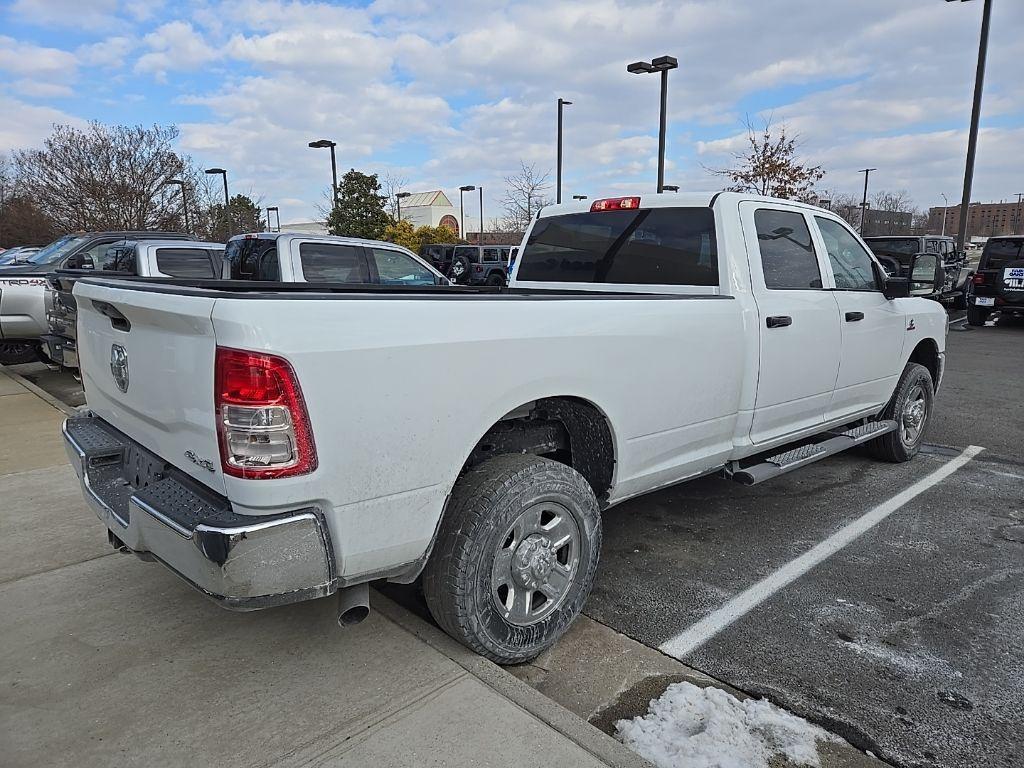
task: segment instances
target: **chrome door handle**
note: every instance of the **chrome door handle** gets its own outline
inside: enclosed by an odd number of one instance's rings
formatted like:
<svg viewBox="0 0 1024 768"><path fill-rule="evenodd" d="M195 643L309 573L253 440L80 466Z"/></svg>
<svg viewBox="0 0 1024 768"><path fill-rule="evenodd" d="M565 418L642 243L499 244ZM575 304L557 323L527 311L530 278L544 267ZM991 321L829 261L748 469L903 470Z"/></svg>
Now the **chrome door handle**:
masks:
<svg viewBox="0 0 1024 768"><path fill-rule="evenodd" d="M770 316L766 318L766 326L769 328L776 328L790 326L792 323L792 317L788 316Z"/></svg>

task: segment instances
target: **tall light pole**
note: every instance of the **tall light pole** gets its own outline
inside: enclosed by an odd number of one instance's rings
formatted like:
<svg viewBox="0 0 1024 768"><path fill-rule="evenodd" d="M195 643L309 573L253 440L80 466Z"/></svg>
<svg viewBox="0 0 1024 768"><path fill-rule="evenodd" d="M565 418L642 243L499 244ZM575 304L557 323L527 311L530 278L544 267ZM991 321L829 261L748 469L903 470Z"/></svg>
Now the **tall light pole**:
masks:
<svg viewBox="0 0 1024 768"><path fill-rule="evenodd" d="M329 148L330 152L332 176L332 198L334 206L337 206L338 196L338 189L337 172L335 148L336 148L336 142L325 139L320 139L308 143L308 148Z"/></svg>
<svg viewBox="0 0 1024 768"><path fill-rule="evenodd" d="M867 207L868 206L867 202L868 180L870 172L877 170L877 168L866 168L859 171L865 174L863 195L861 207L861 212L862 212L859 231L862 236L864 235L864 230Z"/></svg>
<svg viewBox="0 0 1024 768"><path fill-rule="evenodd" d="M664 174L666 143L667 117L667 96L668 74L670 70L678 67L677 59L666 55L654 59L650 62L635 62L627 66L627 72L638 74L660 72L661 76L659 146L657 191L660 195L664 190Z"/></svg>
<svg viewBox="0 0 1024 768"><path fill-rule="evenodd" d="M229 198L227 176L226 170L221 168L210 168L203 171L209 175L221 175L223 180L224 200L224 222L226 230L226 234L230 237L231 231L231 226L229 208Z"/></svg>
<svg viewBox="0 0 1024 768"><path fill-rule="evenodd" d="M410 197L412 193L406 192L399 192L395 194L397 209L397 218L400 223L402 221L401 208L401 200Z"/></svg>
<svg viewBox="0 0 1024 768"><path fill-rule="evenodd" d="M464 240L466 235L464 221L464 192L473 191L477 188L473 185L465 185L460 187L460 227L461 231L460 235Z"/></svg>
<svg viewBox="0 0 1024 768"><path fill-rule="evenodd" d="M942 223L941 236L944 236L945 234L946 221L948 208L948 198L945 193L940 193L944 200L944 204L942 218Z"/></svg>
<svg viewBox="0 0 1024 768"><path fill-rule="evenodd" d="M480 230L478 240L478 245L483 245L482 241L484 226L483 192L483 188L481 185L479 188L480 222Z"/></svg>
<svg viewBox="0 0 1024 768"><path fill-rule="evenodd" d="M556 203L561 203L562 181L563 147L563 107L573 103L558 97L557 104L557 146L556 177Z"/></svg>
<svg viewBox="0 0 1024 768"><path fill-rule="evenodd" d="M182 204L184 223L184 229L187 234L189 232L188 209L187 199L185 187L185 181L180 179L168 179L164 184L171 185L176 185L180 187L182 199Z"/></svg>
<svg viewBox="0 0 1024 768"><path fill-rule="evenodd" d="M973 101L965 173L957 239L957 252L964 252L967 233L968 215L976 154L978 133L990 23L992 0L983 0L982 18ZM950 3L955 0L945 0Z"/></svg>

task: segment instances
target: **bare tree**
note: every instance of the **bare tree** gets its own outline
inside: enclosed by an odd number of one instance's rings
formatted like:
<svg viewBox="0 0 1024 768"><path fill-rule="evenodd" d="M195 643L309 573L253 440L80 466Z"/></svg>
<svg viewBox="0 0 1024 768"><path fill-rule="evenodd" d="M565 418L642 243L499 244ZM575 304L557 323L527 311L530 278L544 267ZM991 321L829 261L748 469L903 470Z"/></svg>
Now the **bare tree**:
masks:
<svg viewBox="0 0 1024 768"><path fill-rule="evenodd" d="M547 193L550 189L550 171L539 172L534 164L528 165L520 159L520 169L516 174L505 177L506 190L501 202L505 213L501 231L512 232L516 231L520 232L525 231L534 215L541 207L551 204L551 200Z"/></svg>
<svg viewBox="0 0 1024 768"><path fill-rule="evenodd" d="M398 193L404 191L408 183L408 179L397 175L389 171L379 177L379 181L385 201L385 206L386 210L393 220L397 220L398 216L398 202L396 196Z"/></svg>
<svg viewBox="0 0 1024 768"><path fill-rule="evenodd" d="M776 131L770 118L764 121L763 127L757 129L748 119L746 123L748 148L745 152L732 153L737 163L734 167L722 169L707 168L711 173L728 178L731 182L728 191L746 192L789 199L808 199L815 183L825 177L821 166L807 164L796 157L800 137L787 135L787 125L781 124Z"/></svg>
<svg viewBox="0 0 1024 768"><path fill-rule="evenodd" d="M819 206L826 200L828 204L828 208L846 221L854 228L859 227L860 219L860 197L852 193L832 189L822 191L817 195Z"/></svg>
<svg viewBox="0 0 1024 768"><path fill-rule="evenodd" d="M883 214L874 216L869 221L873 222L870 234L875 235L886 235L909 234L913 226L913 217L917 209L906 190L894 191L881 190L872 196L872 209Z"/></svg>
<svg viewBox="0 0 1024 768"><path fill-rule="evenodd" d="M180 178L186 181L186 195L194 196L190 210L199 211L199 192L203 187L189 159L176 153L172 146L178 135L176 126L108 126L92 121L85 129L58 124L41 149L18 151L15 156L20 188L58 228L65 231L108 229L155 229L182 226L182 208L179 188L166 186L169 179Z"/></svg>

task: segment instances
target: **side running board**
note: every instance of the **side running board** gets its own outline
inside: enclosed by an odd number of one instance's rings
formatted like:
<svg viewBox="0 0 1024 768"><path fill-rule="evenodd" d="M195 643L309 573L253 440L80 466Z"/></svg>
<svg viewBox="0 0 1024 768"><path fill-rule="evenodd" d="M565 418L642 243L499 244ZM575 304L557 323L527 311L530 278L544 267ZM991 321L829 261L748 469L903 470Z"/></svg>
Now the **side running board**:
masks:
<svg viewBox="0 0 1024 768"><path fill-rule="evenodd" d="M897 429L897 421L885 420L864 424L842 432L834 432L824 433L832 436L821 442L798 447L769 457L756 464L733 471L731 476L733 480L744 485L754 485L815 462L866 442Z"/></svg>

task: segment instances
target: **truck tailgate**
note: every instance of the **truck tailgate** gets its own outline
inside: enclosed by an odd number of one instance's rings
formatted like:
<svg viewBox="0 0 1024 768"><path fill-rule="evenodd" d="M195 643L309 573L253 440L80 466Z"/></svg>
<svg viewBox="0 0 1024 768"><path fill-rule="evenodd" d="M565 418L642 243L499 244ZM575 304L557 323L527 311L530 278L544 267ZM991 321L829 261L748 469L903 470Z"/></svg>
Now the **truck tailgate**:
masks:
<svg viewBox="0 0 1024 768"><path fill-rule="evenodd" d="M132 288L130 282L119 288L80 282L73 288L78 307L78 336L79 360L88 408L130 438L217 492L224 493L214 407L214 372L216 345L211 315L215 299L203 296L177 295Z"/></svg>

